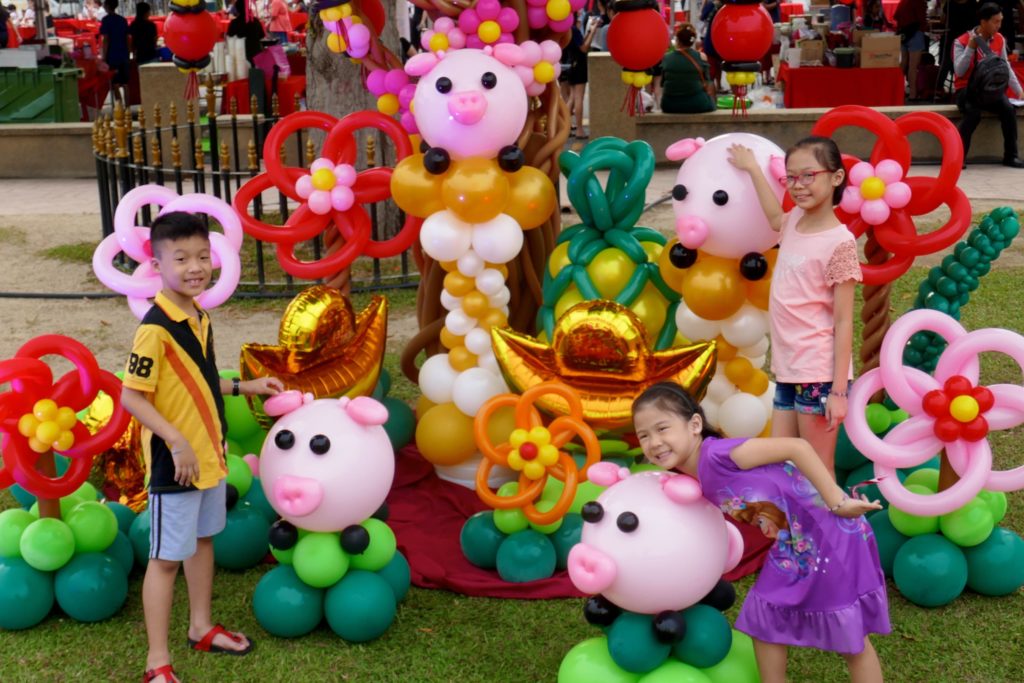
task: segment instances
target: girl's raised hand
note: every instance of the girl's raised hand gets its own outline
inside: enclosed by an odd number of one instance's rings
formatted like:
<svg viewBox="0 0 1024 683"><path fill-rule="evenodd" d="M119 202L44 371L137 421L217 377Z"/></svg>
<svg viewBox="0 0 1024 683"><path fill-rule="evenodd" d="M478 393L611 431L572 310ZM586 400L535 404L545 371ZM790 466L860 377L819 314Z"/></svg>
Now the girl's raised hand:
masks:
<svg viewBox="0 0 1024 683"><path fill-rule="evenodd" d="M878 501L870 501L866 495L862 494L858 497L846 497L833 512L838 516L846 518L855 518L863 515L869 512L882 509L882 504Z"/></svg>
<svg viewBox="0 0 1024 683"><path fill-rule="evenodd" d="M758 165L752 150L745 146L740 144L733 144L728 147L729 157L729 162L738 169L749 172L758 169Z"/></svg>

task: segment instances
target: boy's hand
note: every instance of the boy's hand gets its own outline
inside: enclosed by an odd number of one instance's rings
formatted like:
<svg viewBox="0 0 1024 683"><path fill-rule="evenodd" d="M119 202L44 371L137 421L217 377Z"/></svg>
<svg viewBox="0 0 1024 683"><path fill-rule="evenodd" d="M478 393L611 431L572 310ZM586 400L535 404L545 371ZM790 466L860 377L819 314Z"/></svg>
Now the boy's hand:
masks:
<svg viewBox="0 0 1024 683"><path fill-rule="evenodd" d="M247 395L274 395L284 391L285 388L281 380L275 377L261 377L243 382L239 385L240 393Z"/></svg>
<svg viewBox="0 0 1024 683"><path fill-rule="evenodd" d="M171 452L175 467L174 481L182 486L190 486L194 480L199 479L199 466L197 458L191 446L188 441L183 439L182 441L171 446Z"/></svg>
<svg viewBox="0 0 1024 683"><path fill-rule="evenodd" d="M752 150L745 146L738 144L732 144L728 149L729 155L729 162L735 167L744 171L750 172L759 169L758 164Z"/></svg>

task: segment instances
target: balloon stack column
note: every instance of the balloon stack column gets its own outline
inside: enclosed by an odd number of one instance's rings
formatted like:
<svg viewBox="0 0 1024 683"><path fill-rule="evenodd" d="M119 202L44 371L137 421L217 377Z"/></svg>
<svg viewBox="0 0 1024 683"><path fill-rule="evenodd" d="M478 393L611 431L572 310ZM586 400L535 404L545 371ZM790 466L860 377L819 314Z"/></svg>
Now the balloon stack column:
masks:
<svg viewBox="0 0 1024 683"><path fill-rule="evenodd" d="M774 30L771 18L759 0L728 0L717 13L712 23L711 34L714 45L724 62L722 67L734 96L733 105L734 116L739 110L746 117L746 96L748 87L753 84L760 69L760 60L770 49Z"/></svg>
<svg viewBox="0 0 1024 683"><path fill-rule="evenodd" d="M164 24L164 38L166 46L173 52L175 65L184 73L189 74L184 95L186 100L198 99L199 89L197 72L207 67L210 62L210 53L220 36L219 25L206 8L206 3L201 0L174 0L170 5L171 12Z"/></svg>
<svg viewBox="0 0 1024 683"><path fill-rule="evenodd" d="M429 357L419 370L419 384L423 393L416 436L417 446L443 477L472 488L475 475L477 450L472 431L473 418L485 401L507 390L493 354L489 330L507 325L509 295L506 264L516 258L524 242L523 231L542 225L556 208L554 186L543 172L524 165L524 153L515 145L528 113L527 81L532 81L537 68L520 71L513 67L530 58L528 44L501 44L484 50L466 49L416 55L406 64L406 72L419 77L412 109L426 149L398 163L391 181L392 193L399 206L410 215L425 218L419 237L423 252L447 270L440 298L448 312L439 338L446 351Z"/></svg>
<svg viewBox="0 0 1024 683"><path fill-rule="evenodd" d="M661 5L654 0L618 0L614 5L616 13L608 27L607 42L612 58L623 68L622 79L628 87L625 106L631 116L644 114L640 91L652 81L651 70L660 63L669 45L669 37L665 22L659 11Z"/></svg>

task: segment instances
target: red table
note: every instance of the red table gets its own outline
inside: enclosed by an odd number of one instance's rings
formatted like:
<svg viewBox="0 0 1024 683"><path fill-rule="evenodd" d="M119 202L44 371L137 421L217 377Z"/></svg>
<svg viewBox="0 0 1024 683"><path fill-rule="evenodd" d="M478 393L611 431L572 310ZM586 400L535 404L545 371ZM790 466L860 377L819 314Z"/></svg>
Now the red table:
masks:
<svg viewBox="0 0 1024 683"><path fill-rule="evenodd" d="M780 5L780 20L784 23L789 21L791 16L796 15L804 14L804 5L799 2L782 2Z"/></svg>
<svg viewBox="0 0 1024 683"><path fill-rule="evenodd" d="M305 95L306 83L306 77L301 75L294 75L287 78L278 80L278 96L280 115L286 115L295 112L294 102L296 93L301 97ZM225 86L221 106L221 113L225 114L229 112L231 98L236 98L239 114L250 114L250 98L247 78L229 82Z"/></svg>
<svg viewBox="0 0 1024 683"><path fill-rule="evenodd" d="M852 104L868 106L899 106L904 104L904 79L901 69L897 67L872 69L823 67L804 67L793 69L785 62L781 62L777 79L784 88L784 103L786 108L821 108Z"/></svg>
<svg viewBox="0 0 1024 683"><path fill-rule="evenodd" d="M894 22L894 17L897 7L899 3L899 0L883 0L883 11L886 17L889 21Z"/></svg>

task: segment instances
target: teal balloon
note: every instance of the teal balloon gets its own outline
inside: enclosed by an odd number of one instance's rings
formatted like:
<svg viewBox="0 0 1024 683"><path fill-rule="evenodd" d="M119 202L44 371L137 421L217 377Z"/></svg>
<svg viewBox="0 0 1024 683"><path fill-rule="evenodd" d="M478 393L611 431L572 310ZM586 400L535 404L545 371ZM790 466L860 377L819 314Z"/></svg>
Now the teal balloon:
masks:
<svg viewBox="0 0 1024 683"><path fill-rule="evenodd" d="M32 514L25 510L15 508L0 512L0 557L20 557L20 540L26 528L37 520Z"/></svg>
<svg viewBox="0 0 1024 683"><path fill-rule="evenodd" d="M379 377L377 386L381 388L382 394L385 398L388 394L392 385L392 379L390 374L386 369L382 368Z"/></svg>
<svg viewBox="0 0 1024 683"><path fill-rule="evenodd" d="M51 518L37 519L26 527L19 541L20 556L34 568L41 571L53 571L65 565L75 553L75 538L70 528L63 521Z"/></svg>
<svg viewBox="0 0 1024 683"><path fill-rule="evenodd" d="M12 495L20 505L26 508L31 507L36 501L36 496L30 493L18 484L14 484L8 489Z"/></svg>
<svg viewBox="0 0 1024 683"><path fill-rule="evenodd" d="M56 573L55 582L55 595L58 604L67 615L80 622L95 622L104 620L114 615L123 605L127 596L128 585L127 576L122 566L114 559L103 553L86 553L78 555Z"/></svg>
<svg viewBox="0 0 1024 683"><path fill-rule="evenodd" d="M760 676L753 647L753 642L749 636L733 628L732 635L732 646L729 652L723 660L716 665L701 670L713 683L760 683Z"/></svg>
<svg viewBox="0 0 1024 683"><path fill-rule="evenodd" d="M118 529L125 534L129 534L132 524L136 517L136 513L129 507L120 503L108 501L105 504L114 514L118 524Z"/></svg>
<svg viewBox="0 0 1024 683"><path fill-rule="evenodd" d="M995 524L991 508L987 502L979 498L975 498L962 507L952 512L939 517L939 528L942 534L951 541L962 547L971 547L982 543L993 531Z"/></svg>
<svg viewBox="0 0 1024 683"><path fill-rule="evenodd" d="M239 443L259 431L260 427L250 410L246 398L241 396L236 397L228 395L224 397L225 416L228 427L227 436Z"/></svg>
<svg viewBox="0 0 1024 683"><path fill-rule="evenodd" d="M893 526L889 518L892 508L875 511L868 516L868 520L874 532L880 563L884 573L888 577L892 577L895 558L896 554L909 537L902 534Z"/></svg>
<svg viewBox="0 0 1024 683"><path fill-rule="evenodd" d="M1008 505L1006 494L1000 491L996 491L982 490L977 497L986 502L992 512L994 524L997 524L1003 520L1007 511Z"/></svg>
<svg viewBox="0 0 1024 683"><path fill-rule="evenodd" d="M383 578L374 573L360 570L353 570L334 586L327 590L324 605L325 616L330 627L338 635L349 642L365 642L376 639L385 633L392 623L397 610L395 595L389 583Z"/></svg>
<svg viewBox="0 0 1024 683"><path fill-rule="evenodd" d="M665 662L671 652L671 645L659 642L656 638L652 626L653 616L628 612L623 612L611 625L607 631L609 651L613 660L623 669L636 673L648 673Z"/></svg>
<svg viewBox="0 0 1024 683"><path fill-rule="evenodd" d="M360 525L369 533L369 545L362 553L350 555L351 568L374 572L380 570L390 562L397 549L397 541L393 531L384 521L374 518L369 518Z"/></svg>
<svg viewBox="0 0 1024 683"><path fill-rule="evenodd" d="M396 551L388 564L376 573L389 584L395 596L396 602L401 602L407 594L411 584L411 572L410 567L406 558L400 551Z"/></svg>
<svg viewBox="0 0 1024 683"><path fill-rule="evenodd" d="M1002 596L1011 594L1024 584L1024 542L1019 535L1008 529L997 527L984 542L973 547L964 549L968 569L967 586L974 592L988 596Z"/></svg>
<svg viewBox="0 0 1024 683"><path fill-rule="evenodd" d="M907 536L917 536L936 533L939 529L939 518L935 516L920 516L911 514L897 508L891 507L889 518L893 526L901 533ZM934 493L922 485L913 484L906 487L908 491L922 495L930 495Z"/></svg>
<svg viewBox="0 0 1024 683"><path fill-rule="evenodd" d="M66 517L66 522L74 536L76 553L104 552L114 540L119 530L116 516L110 508L95 500L81 502L74 507Z"/></svg>
<svg viewBox="0 0 1024 683"><path fill-rule="evenodd" d="M250 505L262 514L269 524L272 524L280 517L267 500L266 496L259 478L254 478L248 491L240 500L241 503Z"/></svg>
<svg viewBox="0 0 1024 683"><path fill-rule="evenodd" d="M915 604L925 607L937 607L950 603L962 593L967 581L967 562L962 550L947 539L936 534L927 534L909 539L897 553L894 564L893 578L902 595Z"/></svg>
<svg viewBox="0 0 1024 683"><path fill-rule="evenodd" d="M574 646L562 660L558 672L557 683L638 683L641 678L640 674L627 671L620 667L612 658L609 651L607 639L602 636L583 641Z"/></svg>
<svg viewBox="0 0 1024 683"><path fill-rule="evenodd" d="M131 542L125 533L118 531L113 542L104 552L107 555L114 559L124 570L126 575L130 575L135 563L134 551Z"/></svg>
<svg viewBox="0 0 1024 683"><path fill-rule="evenodd" d="M685 610L683 614L686 624L686 630L684 638L673 646L672 650L675 657L685 663L700 668L712 666L725 658L732 646L732 629L722 613L710 606L698 604Z"/></svg>
<svg viewBox="0 0 1024 683"><path fill-rule="evenodd" d="M854 470L868 462L867 458L860 453L850 440L847 434L844 426L841 426L838 433L835 450L835 465L837 469Z"/></svg>
<svg viewBox="0 0 1024 683"><path fill-rule="evenodd" d="M292 567L283 565L275 568L264 575L258 582L253 595L253 610L257 620L263 628L275 636L285 638L292 638L304 635L315 629L323 619L324 611L324 591L310 586L299 579Z"/></svg>
<svg viewBox="0 0 1024 683"><path fill-rule="evenodd" d="M250 506L239 503L227 513L225 528L213 537L214 561L218 567L233 570L242 570L254 567L265 557L268 551L268 537L270 525L261 512Z"/></svg>
<svg viewBox="0 0 1024 683"><path fill-rule="evenodd" d="M227 484L235 487L238 493L239 497L245 496L249 491L252 485L254 477L251 469L241 456L229 453L225 458L228 469L226 480Z"/></svg>
<svg viewBox="0 0 1024 683"><path fill-rule="evenodd" d="M416 423L414 411L405 402L398 399L385 397L381 401L388 411L388 421L383 425L395 451L412 442L415 432Z"/></svg>
<svg viewBox="0 0 1024 683"><path fill-rule="evenodd" d="M471 564L484 569L494 569L497 565L497 557L498 549L507 536L494 525L494 511L486 510L475 514L468 518L460 533L460 544L463 554Z"/></svg>
<svg viewBox="0 0 1024 683"><path fill-rule="evenodd" d="M562 525L548 537L555 549L556 555L556 569L561 570L566 569L568 554L572 547L580 542L583 523L582 517L576 513L567 513L563 519Z"/></svg>
<svg viewBox="0 0 1024 683"><path fill-rule="evenodd" d="M151 532L150 519L150 514L148 508L137 515L130 528L128 535L132 545L136 562L142 567L146 567L148 563L150 551L150 536Z"/></svg>
<svg viewBox="0 0 1024 683"><path fill-rule="evenodd" d="M531 529L510 534L500 545L497 552L496 565L499 575L502 579L511 583L522 583L547 578L554 574L556 563L556 553L553 545L547 536Z"/></svg>
<svg viewBox="0 0 1024 683"><path fill-rule="evenodd" d="M638 683L712 683L705 673L698 668L680 661L670 659L662 665L639 679Z"/></svg>
<svg viewBox="0 0 1024 683"><path fill-rule="evenodd" d="M54 601L54 583L51 575L35 569L22 559L17 557L0 557L0 630L20 630L30 628L41 622L51 611Z"/></svg>

